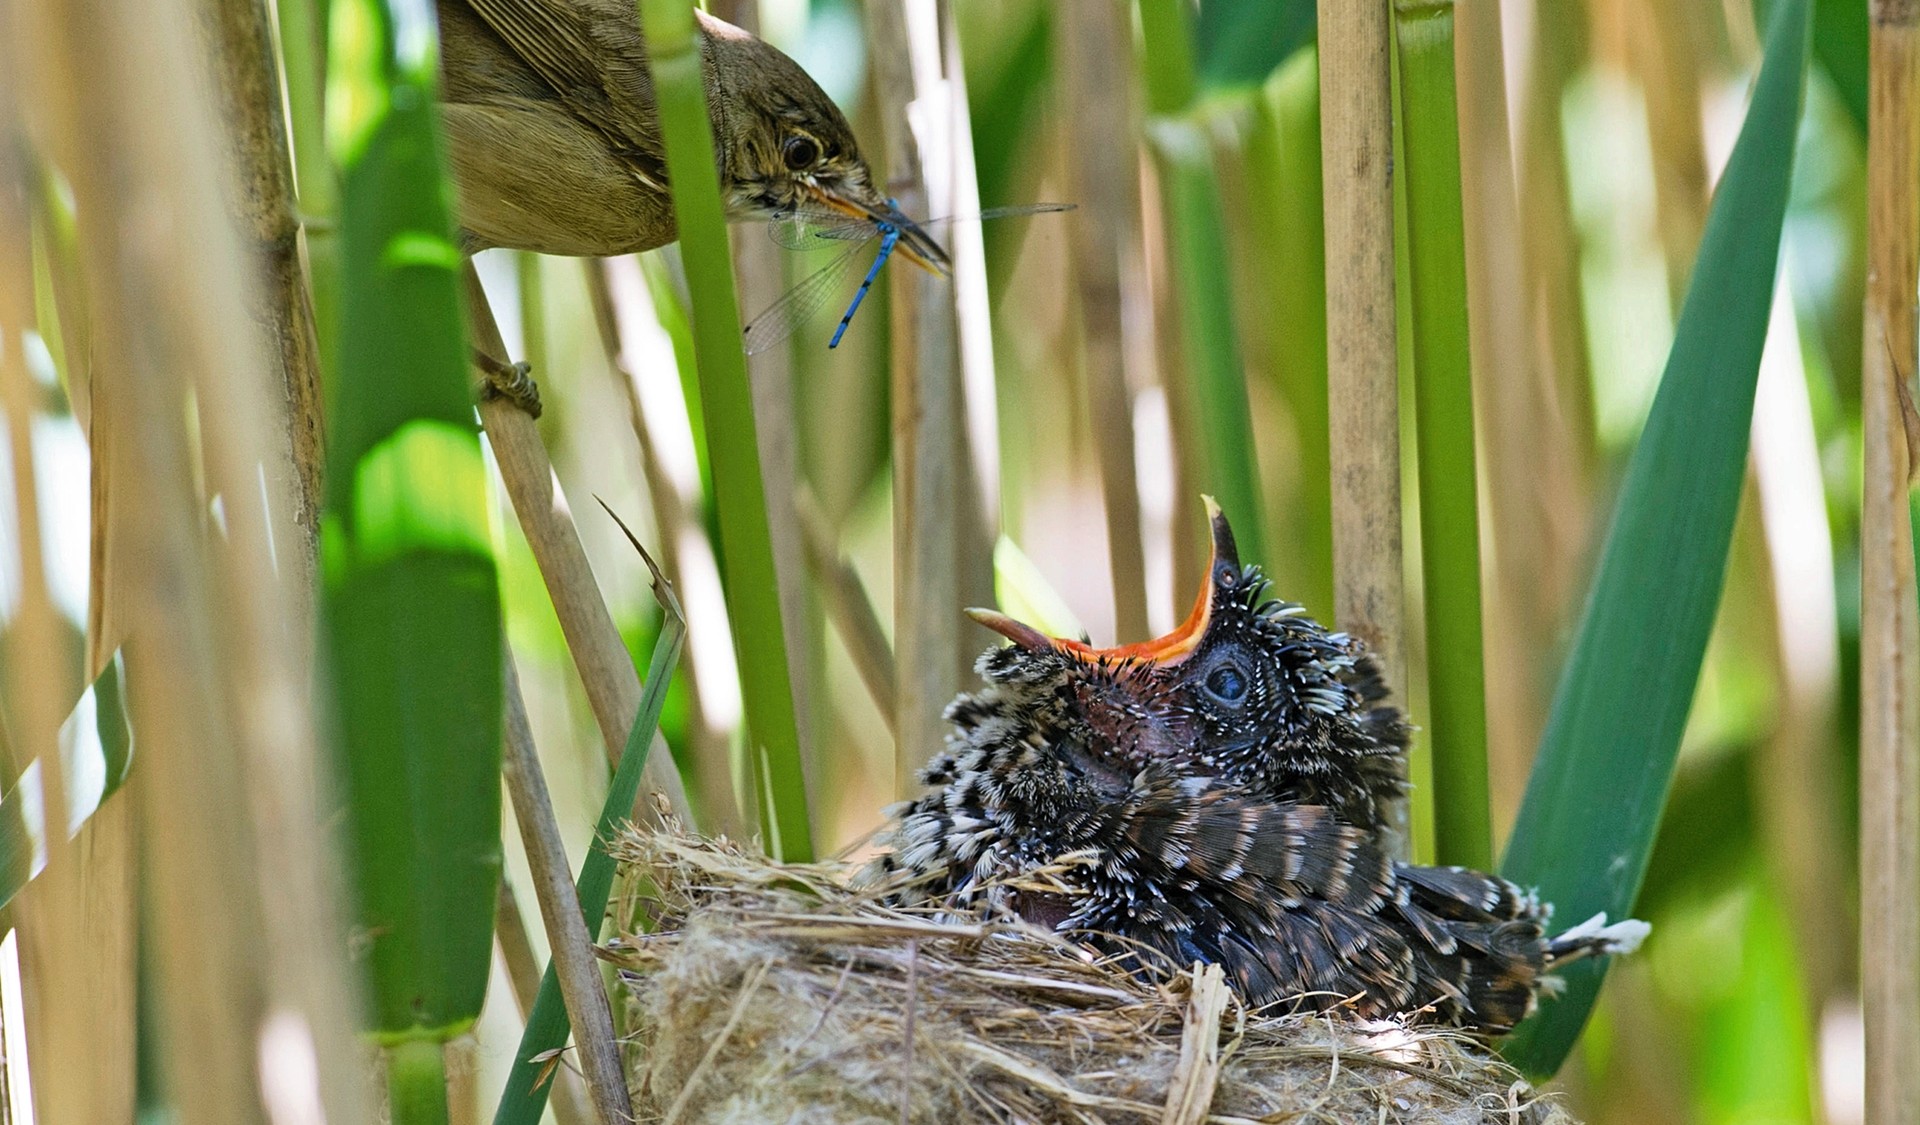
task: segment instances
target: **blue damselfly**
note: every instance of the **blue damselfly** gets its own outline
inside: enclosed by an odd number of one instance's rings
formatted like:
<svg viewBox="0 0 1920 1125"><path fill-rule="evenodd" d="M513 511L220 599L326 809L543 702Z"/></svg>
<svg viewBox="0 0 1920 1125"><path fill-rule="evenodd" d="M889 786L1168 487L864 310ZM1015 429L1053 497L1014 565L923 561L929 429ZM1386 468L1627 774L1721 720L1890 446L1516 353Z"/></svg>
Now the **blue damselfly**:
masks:
<svg viewBox="0 0 1920 1125"><path fill-rule="evenodd" d="M787 339L834 296L867 244L877 239L880 245L827 345L836 347L886 261L898 247L937 272L948 273L945 255L922 228L960 221L975 221L1072 210L1073 204L1043 203L989 209L978 214L914 224L905 219L855 217L833 210L798 209L781 213L770 222L770 235L776 243L792 251L844 246L844 250L828 264L810 275L747 324L744 343L747 355L757 354Z"/></svg>

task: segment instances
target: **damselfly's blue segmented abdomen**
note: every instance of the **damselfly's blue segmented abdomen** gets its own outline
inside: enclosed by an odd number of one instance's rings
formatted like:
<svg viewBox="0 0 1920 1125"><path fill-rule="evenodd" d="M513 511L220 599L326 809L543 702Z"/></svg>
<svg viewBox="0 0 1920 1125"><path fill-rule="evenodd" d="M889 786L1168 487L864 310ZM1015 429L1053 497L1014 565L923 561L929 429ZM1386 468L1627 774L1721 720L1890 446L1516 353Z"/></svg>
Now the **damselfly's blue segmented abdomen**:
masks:
<svg viewBox="0 0 1920 1125"><path fill-rule="evenodd" d="M836 348L860 305L869 291L879 271L892 253L900 238L900 233L889 225L882 224L887 228L879 251L861 283L829 342L829 348Z"/></svg>

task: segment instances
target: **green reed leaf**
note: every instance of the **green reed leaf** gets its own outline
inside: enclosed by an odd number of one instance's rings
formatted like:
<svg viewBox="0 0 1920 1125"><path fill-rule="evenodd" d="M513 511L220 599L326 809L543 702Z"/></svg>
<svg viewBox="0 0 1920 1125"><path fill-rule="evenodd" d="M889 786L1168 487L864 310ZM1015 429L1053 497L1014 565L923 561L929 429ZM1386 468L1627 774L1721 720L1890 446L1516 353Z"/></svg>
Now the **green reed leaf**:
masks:
<svg viewBox="0 0 1920 1125"><path fill-rule="evenodd" d="M1745 463L1757 372L1767 327L1808 56L1809 24L1807 0L1780 0L1768 33L1766 54L1741 133L1717 190L1658 393L1627 471L1592 591L1557 691L1549 723L1502 869L1506 877L1537 888L1565 926L1603 910L1616 919L1630 913L1647 867L1720 594ZM1564 973L1568 988L1519 1029L1503 1050L1521 1068L1540 1076L1554 1072L1569 1053L1594 1002L1606 965L1582 962Z"/></svg>

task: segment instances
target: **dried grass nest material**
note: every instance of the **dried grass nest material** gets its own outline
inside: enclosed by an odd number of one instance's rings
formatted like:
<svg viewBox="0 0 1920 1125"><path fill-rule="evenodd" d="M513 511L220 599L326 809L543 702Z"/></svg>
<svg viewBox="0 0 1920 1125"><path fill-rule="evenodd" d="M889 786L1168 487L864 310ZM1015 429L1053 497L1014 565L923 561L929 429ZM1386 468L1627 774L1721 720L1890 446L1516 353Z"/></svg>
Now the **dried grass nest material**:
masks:
<svg viewBox="0 0 1920 1125"><path fill-rule="evenodd" d="M848 885L845 864L779 865L724 842L636 828L614 842L629 877L626 906L651 917L652 933L614 940L602 954L621 969L630 1024L629 1077L639 1121L691 1125L805 1125L1019 1123L1034 1125L1157 1122L1163 1125L1390 1122L1507 1125L1573 1125L1572 1118L1471 1041L1447 1033L1322 1016L1246 1012L1213 969L1151 981L1091 958L1084 948L1016 922L944 917L893 908Z"/></svg>

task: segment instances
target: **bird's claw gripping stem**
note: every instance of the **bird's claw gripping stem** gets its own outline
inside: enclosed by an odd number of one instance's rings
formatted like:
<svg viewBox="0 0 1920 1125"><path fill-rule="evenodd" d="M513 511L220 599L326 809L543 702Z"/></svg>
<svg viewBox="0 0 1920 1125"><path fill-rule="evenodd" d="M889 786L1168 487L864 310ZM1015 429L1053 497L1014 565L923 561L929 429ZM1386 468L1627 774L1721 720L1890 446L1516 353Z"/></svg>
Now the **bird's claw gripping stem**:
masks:
<svg viewBox="0 0 1920 1125"><path fill-rule="evenodd" d="M531 366L524 362L506 363L476 348L473 352L474 362L483 375L481 394L483 398L503 398L534 418L540 418L543 409L537 382L531 377Z"/></svg>

